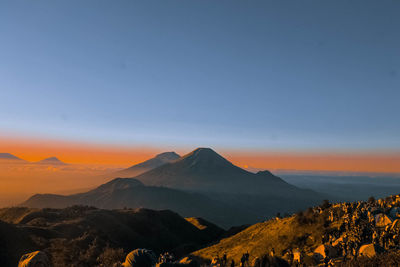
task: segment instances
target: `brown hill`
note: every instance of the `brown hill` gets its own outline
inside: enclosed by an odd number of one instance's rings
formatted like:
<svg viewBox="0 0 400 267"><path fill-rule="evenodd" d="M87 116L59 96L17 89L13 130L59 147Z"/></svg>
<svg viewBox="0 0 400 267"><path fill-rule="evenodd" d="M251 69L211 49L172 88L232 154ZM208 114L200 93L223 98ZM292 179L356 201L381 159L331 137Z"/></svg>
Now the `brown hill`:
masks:
<svg viewBox="0 0 400 267"><path fill-rule="evenodd" d="M217 236L208 234L199 229L177 214L168 210L158 211L145 209L129 210L104 210L88 207L77 206L64 209L43 209L9 208L0 210L0 220L19 222L13 225L0 221L0 253L10 253L8 257L10 261L0 266L16 266L16 261L24 253L39 249L46 251L51 257L56 266L70 266L74 263L80 262L81 266L95 266L100 255L108 248L122 249L126 252L143 247L153 250L158 253L169 251L179 256L216 240Z"/></svg>
<svg viewBox="0 0 400 267"><path fill-rule="evenodd" d="M237 264L245 253L249 253L249 263L253 263L258 259L271 259L270 255L281 258L290 263L294 262L297 256L301 264L308 266L316 266L330 260L336 266L381 266L384 262L385 266L398 266L400 262L400 239L399 235L400 225L400 194L376 201L372 198L367 202L361 202L330 204L326 202L321 205L282 219L277 218L253 225L233 236L223 239L216 244L192 253L195 255L208 260L226 254L229 260L234 260ZM389 259L392 264L387 264Z"/></svg>

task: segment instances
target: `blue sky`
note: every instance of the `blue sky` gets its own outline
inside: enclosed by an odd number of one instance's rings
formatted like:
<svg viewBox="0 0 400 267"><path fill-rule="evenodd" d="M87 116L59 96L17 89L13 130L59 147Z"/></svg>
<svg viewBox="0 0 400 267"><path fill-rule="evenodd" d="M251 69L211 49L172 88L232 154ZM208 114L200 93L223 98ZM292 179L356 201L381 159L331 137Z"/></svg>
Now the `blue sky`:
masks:
<svg viewBox="0 0 400 267"><path fill-rule="evenodd" d="M400 150L400 144L400 30L399 1L173 1L101 1L10 1L0 1L0 131L6 134L17 134L89 142L132 145L207 146L241 149L308 150Z"/></svg>

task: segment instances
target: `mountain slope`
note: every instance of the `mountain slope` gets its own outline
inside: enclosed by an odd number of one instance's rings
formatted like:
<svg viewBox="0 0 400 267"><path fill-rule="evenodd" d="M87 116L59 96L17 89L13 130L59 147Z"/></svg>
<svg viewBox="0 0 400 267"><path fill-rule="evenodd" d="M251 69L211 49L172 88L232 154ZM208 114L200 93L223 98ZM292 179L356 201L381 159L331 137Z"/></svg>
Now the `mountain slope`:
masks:
<svg viewBox="0 0 400 267"><path fill-rule="evenodd" d="M280 195L285 194L299 194L301 190L289 184L268 172L261 172L257 174L251 173L234 165L211 149L209 148L198 148L192 152L173 162L166 164L137 176L135 178L147 185L158 186L187 190L212 192L235 193L260 194Z"/></svg>
<svg viewBox="0 0 400 267"><path fill-rule="evenodd" d="M253 221L260 217L256 215L217 200L212 199L204 195L197 193L186 192L169 188L150 186L146 186L136 179L130 178L117 178L111 181L85 193L71 195L67 196L50 194L36 194L20 205L22 206L38 208L63 208L74 205L88 205L106 209L137 208L143 207L157 210L170 209L186 217L192 217L197 216L202 217L224 227L228 227Z"/></svg>
<svg viewBox="0 0 400 267"><path fill-rule="evenodd" d="M278 212L289 213L320 203L324 197L312 191L298 188L287 183L267 171L261 172L256 174L248 172L234 165L212 150L205 148L200 148L175 161L163 165L133 178L117 178L92 190L85 193L66 196L49 194L35 195L21 205L31 207L42 208L46 207L61 208L78 204L95 206L101 208L113 209L127 207L134 208L143 207L153 209L168 209L173 210L186 217L202 217L224 227L254 223L272 216Z"/></svg>
<svg viewBox="0 0 400 267"><path fill-rule="evenodd" d="M253 225L233 236L223 239L218 243L193 253L195 255L205 259L211 259L218 255L226 254L228 258L238 263L243 254L250 253L250 263L254 262L256 258L260 259L274 250L274 256L285 258L289 262L293 260L288 252L298 253L301 263L307 266L322 266L324 257L332 260L336 266L383 266L382 263L378 264L375 257L375 264L361 264L367 258L362 256L362 247L366 245L374 248L373 253L368 257L373 257L375 253L396 254L399 260L399 252L400 239L398 235L400 227L400 195L395 195L382 199L376 200L372 198L368 202L362 201L350 203L324 204L316 207L310 208L305 211L283 219L277 218ZM397 262L393 265L385 261L384 266L398 266ZM345 265L340 264L344 262L349 262Z"/></svg>
<svg viewBox="0 0 400 267"><path fill-rule="evenodd" d="M171 162L172 162L180 158L180 156L174 152L165 152L155 156L154 158L150 159L138 164L132 166L126 169L120 171L115 174L118 175L116 176L125 178L132 177L139 175L150 170Z"/></svg>
<svg viewBox="0 0 400 267"><path fill-rule="evenodd" d="M6 160L19 161L23 162L21 161L26 161L9 153L0 153L0 160Z"/></svg>

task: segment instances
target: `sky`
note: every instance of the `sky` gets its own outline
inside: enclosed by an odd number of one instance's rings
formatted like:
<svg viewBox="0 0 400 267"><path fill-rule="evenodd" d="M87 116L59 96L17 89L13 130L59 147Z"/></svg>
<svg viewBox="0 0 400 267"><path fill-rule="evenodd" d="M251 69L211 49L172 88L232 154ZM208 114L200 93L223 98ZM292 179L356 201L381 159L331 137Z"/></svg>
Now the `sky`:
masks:
<svg viewBox="0 0 400 267"><path fill-rule="evenodd" d="M385 158L394 158L391 166L400 165L400 104L400 1L319 1L185 1L165 0L127 1L72 1L0 1L0 145L0 152L17 152L32 159L43 156L28 150L46 140L59 140L58 154L65 152L65 144L80 144L84 147L113 147L122 153L127 149L146 150L149 154L162 149L184 151L203 146L225 151L242 152L254 160L257 155L287 155L335 155L380 158L376 162L378 169L383 169ZM365 159L360 169L367 169L372 164ZM122 156L120 162L126 164L133 157ZM31 140L24 153L20 147L27 140Z"/></svg>

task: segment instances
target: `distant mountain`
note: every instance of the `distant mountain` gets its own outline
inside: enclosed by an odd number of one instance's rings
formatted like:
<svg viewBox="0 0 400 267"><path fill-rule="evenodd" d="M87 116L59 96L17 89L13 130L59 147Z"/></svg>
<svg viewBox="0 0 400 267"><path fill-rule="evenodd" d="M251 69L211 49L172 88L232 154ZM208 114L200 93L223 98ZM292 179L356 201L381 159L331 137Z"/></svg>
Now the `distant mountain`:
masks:
<svg viewBox="0 0 400 267"><path fill-rule="evenodd" d="M254 174L236 166L209 148L198 148L192 152L173 162L166 164L137 176L135 178L150 186L162 186L177 189L212 192L235 193L266 194L274 195L291 194L297 194L300 190L296 187L289 184L267 171Z"/></svg>
<svg viewBox="0 0 400 267"><path fill-rule="evenodd" d="M63 208L74 205L86 205L109 209L136 208L141 208L141 207L158 210L170 209L186 217L202 217L224 227L228 227L241 224L244 222L253 221L259 217L244 210L240 210L233 206L197 193L183 191L169 188L152 186L146 186L141 182L133 178L117 178L107 183L102 185L93 190L83 193L65 196L52 194L36 194L20 205L23 206L37 208Z"/></svg>
<svg viewBox="0 0 400 267"><path fill-rule="evenodd" d="M9 153L0 153L0 160L7 160L24 161L26 161Z"/></svg>
<svg viewBox="0 0 400 267"><path fill-rule="evenodd" d="M293 212L320 203L325 197L310 190L301 189L287 183L280 178L275 176L268 171L264 171L254 174L237 167L209 148L199 148L181 158L146 172L133 178L117 178L92 190L85 193L63 196L65 195L42 194L34 195L21 205L30 207L43 208L47 207L60 208L78 204L95 206L100 208L115 209L127 207L132 208L143 207L153 209L168 209L173 210L186 217L202 217L224 227L228 227L253 223L272 216L279 212Z"/></svg>
<svg viewBox="0 0 400 267"><path fill-rule="evenodd" d="M67 164L63 162L56 157L51 157L44 159L37 162L36 162L37 164L50 165L67 165Z"/></svg>
<svg viewBox="0 0 400 267"><path fill-rule="evenodd" d="M211 242L215 242L225 231L215 226L213 231L203 231L174 212L168 210L158 211L145 209L129 210L103 210L90 207L77 206L64 209L46 209L12 208L0 209L0 235L1 239L0 246L0 266L17 266L18 259L25 253L44 248L50 255L53 262L52 266L100 266L99 256L108 248L112 249L121 248L127 253L135 248L144 248L151 249L157 253L168 251L179 257L187 253L203 247ZM113 264L102 264L101 266L111 266ZM85 256L80 256L84 251ZM207 225L211 223L203 222Z"/></svg>
<svg viewBox="0 0 400 267"><path fill-rule="evenodd" d="M115 174L119 177L134 177L138 175L165 164L168 163L172 162L180 158L180 157L177 153L173 152L165 152L155 156L155 157L141 163L132 166L126 169L120 171Z"/></svg>

